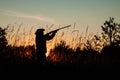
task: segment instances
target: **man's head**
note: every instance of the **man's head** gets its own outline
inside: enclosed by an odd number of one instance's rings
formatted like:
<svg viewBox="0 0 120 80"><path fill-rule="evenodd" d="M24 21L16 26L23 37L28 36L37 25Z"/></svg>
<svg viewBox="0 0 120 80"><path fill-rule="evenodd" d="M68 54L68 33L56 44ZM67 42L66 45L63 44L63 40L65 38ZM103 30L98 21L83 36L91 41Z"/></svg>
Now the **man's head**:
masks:
<svg viewBox="0 0 120 80"><path fill-rule="evenodd" d="M43 35L43 32L46 30L42 28L40 29L36 29L38 30L34 33L37 35Z"/></svg>

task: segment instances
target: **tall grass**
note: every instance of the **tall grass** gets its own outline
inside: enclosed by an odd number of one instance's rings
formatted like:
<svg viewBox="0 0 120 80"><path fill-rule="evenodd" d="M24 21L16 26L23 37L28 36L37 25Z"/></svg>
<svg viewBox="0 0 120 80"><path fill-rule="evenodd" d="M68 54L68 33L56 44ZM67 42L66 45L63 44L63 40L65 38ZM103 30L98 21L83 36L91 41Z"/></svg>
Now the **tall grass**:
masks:
<svg viewBox="0 0 120 80"><path fill-rule="evenodd" d="M115 55L112 60L114 61L111 61L111 55L107 54L105 53L107 53L104 49L107 44L102 37L98 33L96 34L90 33L92 34L88 34L88 28L90 27L86 27L86 29L85 33L83 32L80 33L80 31L76 29L76 24L75 22L71 28L73 30L68 29L61 31L57 33L54 39L47 42L48 51L47 60L48 62L58 64L56 63L67 64L75 63L80 64L96 64L113 63L120 63L120 58L119 60L117 56L120 56L117 54ZM23 27L23 24L20 24L17 29L18 30L15 30L15 26L8 25L7 38L9 43L3 51L4 51L4 56L3 54L4 60L2 60L6 63L34 63L36 62L35 51L36 46L35 45L35 35L33 34L35 30L32 26L28 32L27 32L25 27ZM53 24L49 26L45 26L46 28L46 33L53 29L55 27ZM114 49L119 52L119 48L118 47ZM113 48L110 47L111 48L110 49L114 51ZM114 58L117 57L117 60ZM85 36L82 35L85 34ZM109 49L109 46L108 48L106 49ZM109 53L111 52L107 52Z"/></svg>

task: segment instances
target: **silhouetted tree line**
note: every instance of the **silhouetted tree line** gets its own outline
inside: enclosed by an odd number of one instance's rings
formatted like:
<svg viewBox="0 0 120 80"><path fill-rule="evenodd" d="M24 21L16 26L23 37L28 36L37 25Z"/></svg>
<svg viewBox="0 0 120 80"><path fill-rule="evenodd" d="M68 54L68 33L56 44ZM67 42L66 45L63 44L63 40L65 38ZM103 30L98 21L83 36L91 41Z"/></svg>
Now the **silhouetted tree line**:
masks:
<svg viewBox="0 0 120 80"><path fill-rule="evenodd" d="M99 42L104 42L102 43L104 44L98 43L102 45L102 50L100 52L94 49L91 45L92 45L89 40L84 44L86 44L84 49L81 49L79 45L74 49L69 46L71 45L67 45L66 42L67 41L61 40L59 44L58 42L55 46L53 50L52 48L49 55L47 58L48 63L63 64L109 64L120 63L120 24L114 22L114 18L109 17L111 18L107 21L105 21L103 26L101 26L101 28L103 32L100 34L103 36L95 35L94 38L94 42L98 41ZM20 47L8 45L8 43L6 37L6 29L8 28L4 28L4 29L0 27L0 63L3 64L27 64L36 63L35 52L35 45L29 46L18 46ZM100 45L95 45L95 47L98 46ZM95 44L97 44L96 42Z"/></svg>

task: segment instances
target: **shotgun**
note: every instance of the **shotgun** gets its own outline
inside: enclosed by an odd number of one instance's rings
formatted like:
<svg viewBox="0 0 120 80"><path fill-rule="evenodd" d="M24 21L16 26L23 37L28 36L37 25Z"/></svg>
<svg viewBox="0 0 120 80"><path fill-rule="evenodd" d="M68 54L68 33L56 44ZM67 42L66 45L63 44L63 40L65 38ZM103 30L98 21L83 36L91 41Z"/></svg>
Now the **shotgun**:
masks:
<svg viewBox="0 0 120 80"><path fill-rule="evenodd" d="M59 30L70 27L72 25L68 25L63 27L62 27L52 31L49 33L54 32L59 31Z"/></svg>

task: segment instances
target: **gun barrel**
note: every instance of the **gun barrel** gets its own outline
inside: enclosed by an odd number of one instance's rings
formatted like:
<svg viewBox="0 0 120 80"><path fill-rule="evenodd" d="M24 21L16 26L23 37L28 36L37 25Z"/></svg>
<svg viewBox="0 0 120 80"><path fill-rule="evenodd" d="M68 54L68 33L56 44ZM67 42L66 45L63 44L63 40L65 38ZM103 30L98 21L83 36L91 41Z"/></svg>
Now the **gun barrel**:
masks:
<svg viewBox="0 0 120 80"><path fill-rule="evenodd" d="M64 27L62 27L56 30L58 30L63 29L71 26L72 25L68 25Z"/></svg>
<svg viewBox="0 0 120 80"><path fill-rule="evenodd" d="M48 33L52 33L52 32L60 30L71 26L72 25L68 25L57 29L50 32Z"/></svg>

